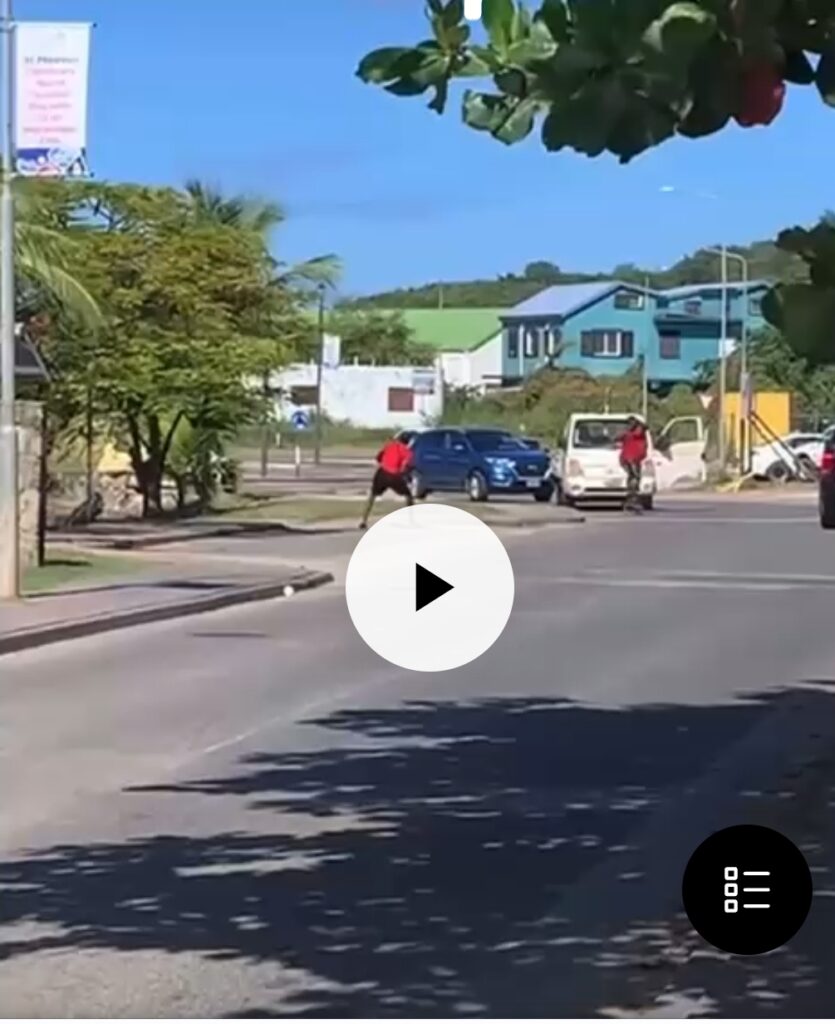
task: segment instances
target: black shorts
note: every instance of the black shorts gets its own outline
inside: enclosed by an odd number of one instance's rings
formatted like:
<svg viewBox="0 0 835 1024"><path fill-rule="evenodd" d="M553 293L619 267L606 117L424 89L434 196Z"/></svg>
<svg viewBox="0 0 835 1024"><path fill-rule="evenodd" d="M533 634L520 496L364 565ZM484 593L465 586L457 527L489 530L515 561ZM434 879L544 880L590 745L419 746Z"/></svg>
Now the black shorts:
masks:
<svg viewBox="0 0 835 1024"><path fill-rule="evenodd" d="M371 492L376 498L382 495L389 489L393 491L397 494L404 497L409 497L411 494L406 476L399 474L392 474L382 469L377 469L372 480Z"/></svg>

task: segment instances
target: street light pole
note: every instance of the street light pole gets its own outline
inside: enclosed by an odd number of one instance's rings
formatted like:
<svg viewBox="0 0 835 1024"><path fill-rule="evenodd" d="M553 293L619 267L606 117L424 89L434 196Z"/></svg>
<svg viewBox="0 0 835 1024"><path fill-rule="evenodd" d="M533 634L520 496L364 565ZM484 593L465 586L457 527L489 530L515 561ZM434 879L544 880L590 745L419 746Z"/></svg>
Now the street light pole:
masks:
<svg viewBox="0 0 835 1024"><path fill-rule="evenodd" d="M652 331L652 313L649 294L650 286L650 275L645 274L645 291L644 295L646 326L646 337L643 354L642 365L642 416L644 423L648 424L649 388L649 350Z"/></svg>
<svg viewBox="0 0 835 1024"><path fill-rule="evenodd" d="M0 0L0 31L2 35L3 95L2 128L2 185L0 189L0 599L15 599L19 593L19 553L17 445L15 419L15 296L14 263L14 202L12 189L14 155L13 120L13 87L14 81L12 0Z"/></svg>
<svg viewBox="0 0 835 1024"><path fill-rule="evenodd" d="M321 283L318 287L319 298L318 311L318 346L316 388L315 436L314 461L316 465L320 465L321 455L322 422L322 385L324 354L324 324L325 302L325 284Z"/></svg>
<svg viewBox="0 0 835 1024"><path fill-rule="evenodd" d="M728 325L727 293L728 277L728 269L727 250L725 244L721 248L721 308L719 352L718 435L718 456L720 471L724 473L727 461L725 421L726 389L726 355L725 350Z"/></svg>
<svg viewBox="0 0 835 1024"><path fill-rule="evenodd" d="M742 284L742 303L740 349L740 429L739 433L740 447L740 467L743 473L747 470L749 437L747 417L743 415L743 404L746 391L746 380L748 369L748 304L749 270L748 260L740 254L728 251L726 245L716 249L708 247L707 252L720 256L724 262L723 285L723 308L725 319L722 329L723 338L728 329L727 318L727 301L728 297L727 284L727 261L736 260L741 264ZM725 364L724 340L720 362L720 382L722 381Z"/></svg>

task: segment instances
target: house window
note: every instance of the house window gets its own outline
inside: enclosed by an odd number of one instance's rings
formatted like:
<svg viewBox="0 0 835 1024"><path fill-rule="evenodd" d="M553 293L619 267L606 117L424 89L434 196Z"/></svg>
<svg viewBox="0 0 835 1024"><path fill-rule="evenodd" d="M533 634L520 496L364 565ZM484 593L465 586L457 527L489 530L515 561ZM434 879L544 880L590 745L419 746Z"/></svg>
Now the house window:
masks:
<svg viewBox="0 0 835 1024"><path fill-rule="evenodd" d="M581 355L588 357L601 358L634 358L634 334L630 331L608 330L594 330L582 332L581 337Z"/></svg>
<svg viewBox="0 0 835 1024"><path fill-rule="evenodd" d="M644 302L645 298L643 294L635 292L619 292L615 294L614 303L615 309L626 310L642 310L644 307Z"/></svg>
<svg viewBox="0 0 835 1024"><path fill-rule="evenodd" d="M388 389L388 412L414 412L414 390L411 388L392 387Z"/></svg>
<svg viewBox="0 0 835 1024"><path fill-rule="evenodd" d="M524 327L524 354L525 358L537 358L539 354L539 327Z"/></svg>
<svg viewBox="0 0 835 1024"><path fill-rule="evenodd" d="M297 406L313 406L317 404L317 392L318 390L316 386L295 386L290 388L290 394L291 402Z"/></svg>
<svg viewBox="0 0 835 1024"><path fill-rule="evenodd" d="M694 299L692 300L687 300L684 304L684 312L689 315L699 316L702 311L702 303L700 299Z"/></svg>
<svg viewBox="0 0 835 1024"><path fill-rule="evenodd" d="M749 301L749 315L756 317L762 316L762 298L758 296L754 297L751 297Z"/></svg>
<svg viewBox="0 0 835 1024"><path fill-rule="evenodd" d="M659 355L661 359L674 360L680 359L681 355L681 340L679 335L675 334L661 334L659 342Z"/></svg>
<svg viewBox="0 0 835 1024"><path fill-rule="evenodd" d="M506 327L507 349L507 355L508 359L513 360L518 359L519 353L519 328L516 326Z"/></svg>

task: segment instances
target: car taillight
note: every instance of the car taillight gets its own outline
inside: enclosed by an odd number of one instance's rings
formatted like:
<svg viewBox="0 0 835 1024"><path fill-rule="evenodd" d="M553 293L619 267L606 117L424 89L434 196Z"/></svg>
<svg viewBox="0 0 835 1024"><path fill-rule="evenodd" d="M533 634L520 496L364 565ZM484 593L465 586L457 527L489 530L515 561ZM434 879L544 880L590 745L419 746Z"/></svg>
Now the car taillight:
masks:
<svg viewBox="0 0 835 1024"><path fill-rule="evenodd" d="M835 472L835 451L831 451L825 450L822 455L819 470L823 473L831 473Z"/></svg>

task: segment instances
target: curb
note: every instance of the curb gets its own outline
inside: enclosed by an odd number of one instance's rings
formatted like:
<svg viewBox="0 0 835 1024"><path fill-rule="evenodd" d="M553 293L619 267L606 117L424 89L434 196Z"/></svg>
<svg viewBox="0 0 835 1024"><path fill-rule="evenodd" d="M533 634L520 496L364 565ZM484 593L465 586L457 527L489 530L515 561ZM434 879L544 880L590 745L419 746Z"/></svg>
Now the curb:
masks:
<svg viewBox="0 0 835 1024"><path fill-rule="evenodd" d="M191 531L162 533L156 536L143 536L132 538L111 539L105 535L63 534L59 533L51 537L52 542L59 545L80 546L89 550L102 549L117 551L141 550L175 544L242 535L275 534L303 535L340 530L339 520L296 524L292 522L277 520L260 520L244 521L238 520L224 524L210 525ZM586 516L578 516L570 518L504 520L499 518L481 520L491 527L509 528L551 527L557 525L574 525L586 522Z"/></svg>
<svg viewBox="0 0 835 1024"><path fill-rule="evenodd" d="M0 656L18 651L35 648L70 639L74 639L150 623L191 616L238 605L268 600L284 596L284 588L289 585L296 591L304 591L317 588L334 580L332 573L311 571L302 575L286 578L281 581L241 586L224 592L168 604L139 607L99 617L55 622L0 635Z"/></svg>

